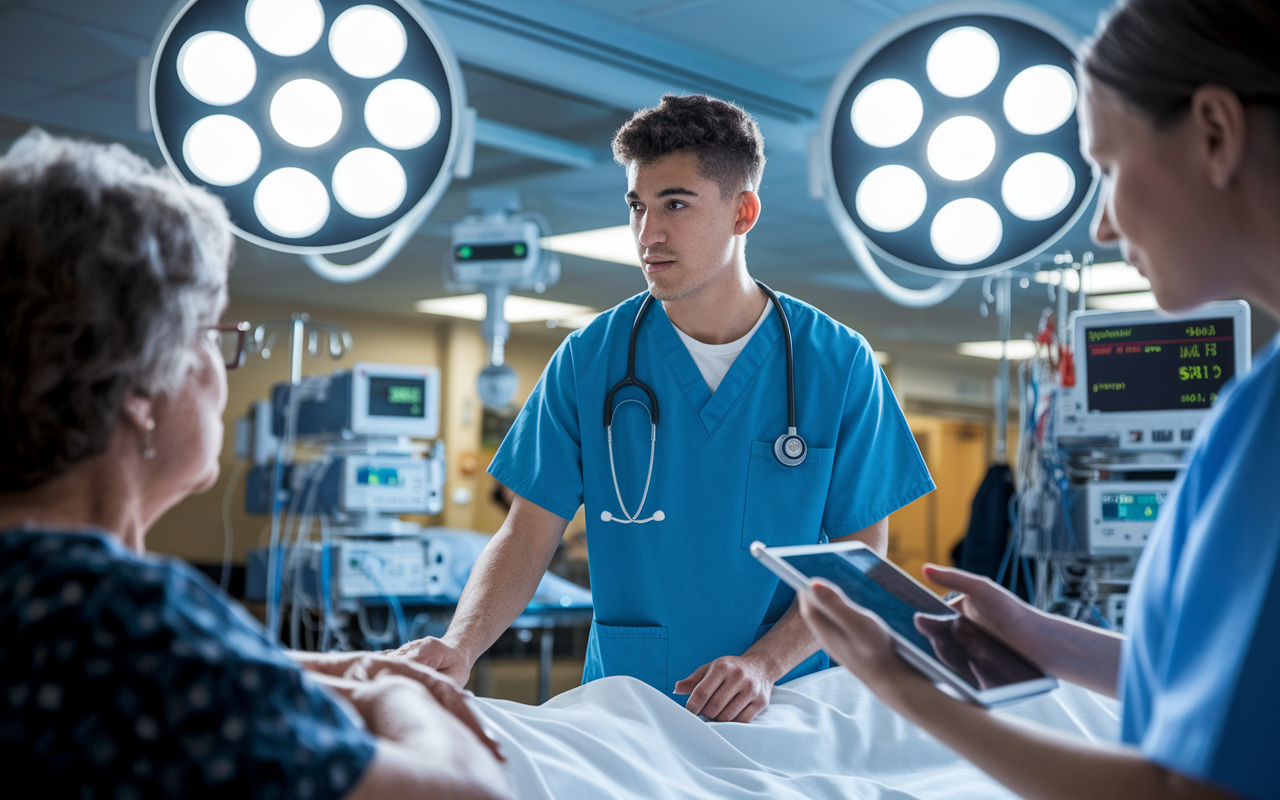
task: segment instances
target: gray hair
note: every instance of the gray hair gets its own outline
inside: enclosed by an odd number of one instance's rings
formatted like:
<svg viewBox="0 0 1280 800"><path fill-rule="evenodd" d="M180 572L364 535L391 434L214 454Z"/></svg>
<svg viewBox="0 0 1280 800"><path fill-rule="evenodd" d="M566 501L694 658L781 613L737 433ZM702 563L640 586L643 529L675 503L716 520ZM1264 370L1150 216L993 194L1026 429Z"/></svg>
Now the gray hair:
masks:
<svg viewBox="0 0 1280 800"><path fill-rule="evenodd" d="M105 449L128 392L158 396L178 390L194 364L195 344L202 328L216 323L226 300L226 278L233 246L227 213L221 202L203 190L182 183L165 168L158 169L119 145L104 145L55 138L35 128L17 141L0 161L0 381L0 491L35 487Z"/></svg>

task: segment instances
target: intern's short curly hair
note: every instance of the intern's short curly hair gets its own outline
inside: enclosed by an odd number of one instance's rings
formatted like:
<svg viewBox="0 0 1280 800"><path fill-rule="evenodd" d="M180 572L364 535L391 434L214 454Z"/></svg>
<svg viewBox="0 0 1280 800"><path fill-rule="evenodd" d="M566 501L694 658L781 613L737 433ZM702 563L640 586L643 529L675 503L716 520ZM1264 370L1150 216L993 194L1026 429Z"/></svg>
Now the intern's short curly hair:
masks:
<svg viewBox="0 0 1280 800"><path fill-rule="evenodd" d="M210 194L184 184L123 148L59 139L35 129L17 141L0 161L0 491L30 488L59 475L71 465L105 450L128 391L153 396L179 388L194 363L194 345L202 327L215 324L224 304L232 242L226 209Z"/></svg>
<svg viewBox="0 0 1280 800"><path fill-rule="evenodd" d="M754 118L737 105L704 95L678 95L667 93L657 106L640 110L615 133L612 145L615 160L625 168L631 163L648 164L669 154L681 151L691 151L697 154L701 175L719 184L724 198L744 190L759 191L765 161L763 137Z"/></svg>

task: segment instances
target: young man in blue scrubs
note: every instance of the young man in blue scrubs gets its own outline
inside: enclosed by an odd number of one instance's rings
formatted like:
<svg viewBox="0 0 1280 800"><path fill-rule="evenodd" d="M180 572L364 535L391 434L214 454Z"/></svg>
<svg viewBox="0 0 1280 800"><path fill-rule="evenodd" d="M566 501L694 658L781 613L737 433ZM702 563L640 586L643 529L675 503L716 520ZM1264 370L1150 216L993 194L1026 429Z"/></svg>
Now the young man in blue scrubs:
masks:
<svg viewBox="0 0 1280 800"><path fill-rule="evenodd" d="M779 313L746 271L745 238L760 217L763 140L754 120L738 107L706 96L664 96L658 107L640 111L615 135L614 156L627 172L626 204L652 302L638 328L634 376L653 390L657 410L644 391L631 386L616 393L611 430L606 431L606 395L627 373L629 336L646 293L629 299L569 336L555 354L490 466L490 472L517 495L506 522L476 564L447 635L406 645L405 651L464 683L475 660L528 604L568 522L585 502L595 616L583 680L625 674L644 681L710 719L748 721L767 706L773 685L828 666L794 607L794 593L748 553L753 540L782 546L855 538L884 553L888 515L934 488L917 447L871 347L860 335L799 300L780 295L793 338L796 428L808 445L803 462L788 467L775 456L774 442L789 429L786 350Z"/></svg>

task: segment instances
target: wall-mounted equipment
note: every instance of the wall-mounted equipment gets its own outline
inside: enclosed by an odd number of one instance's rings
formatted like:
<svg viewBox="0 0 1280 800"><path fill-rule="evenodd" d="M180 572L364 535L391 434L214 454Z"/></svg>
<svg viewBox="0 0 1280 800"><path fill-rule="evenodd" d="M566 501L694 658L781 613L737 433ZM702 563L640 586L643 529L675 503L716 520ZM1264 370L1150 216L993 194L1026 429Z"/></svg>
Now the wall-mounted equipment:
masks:
<svg viewBox="0 0 1280 800"><path fill-rule="evenodd" d="M359 280L381 269L408 241L445 191L455 171L468 114L459 68L447 43L416 0L180 0L161 30L154 49L150 85L151 121L162 153L172 168L189 182L206 188L224 201L237 234L266 248L299 254L321 276L340 282ZM353 265L336 265L324 256L382 240L374 253Z"/></svg>
<svg viewBox="0 0 1280 800"><path fill-rule="evenodd" d="M480 373L476 386L485 407L504 410L512 401L518 388L516 372L505 362L505 344L511 332L503 308L512 288L542 292L559 281L560 263L557 254L540 246L542 238L550 235L549 225L541 214L521 213L518 193L512 190L475 190L468 194L473 213L453 225L451 250L445 260L444 273L446 288L459 291L484 291L487 303L482 333L489 344L489 363Z"/></svg>
<svg viewBox="0 0 1280 800"><path fill-rule="evenodd" d="M1073 75L1074 34L1050 18L1026 6L977 0L940 4L903 17L877 33L853 54L831 87L810 161L811 186L825 200L828 211L856 262L883 294L904 305L923 307L939 303L956 291L962 278L994 273L1026 261L1058 240L1079 219L1095 190L1096 176L1081 154L1076 119L1078 92ZM929 289L907 289L886 276L878 260L941 280Z"/></svg>

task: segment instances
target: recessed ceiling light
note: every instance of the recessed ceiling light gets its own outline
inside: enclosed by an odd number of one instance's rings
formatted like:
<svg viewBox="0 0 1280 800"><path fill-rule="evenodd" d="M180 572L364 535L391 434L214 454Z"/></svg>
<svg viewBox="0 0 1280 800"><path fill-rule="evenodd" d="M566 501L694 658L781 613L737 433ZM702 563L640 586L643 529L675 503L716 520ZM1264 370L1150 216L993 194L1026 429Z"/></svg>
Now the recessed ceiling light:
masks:
<svg viewBox="0 0 1280 800"><path fill-rule="evenodd" d="M556 320L568 325L570 321L587 314L593 314L596 310L585 306L512 295L506 298L503 317L510 323ZM414 305L418 312L474 320L482 320L486 317L487 299L484 293L420 300Z"/></svg>
<svg viewBox="0 0 1280 800"><path fill-rule="evenodd" d="M540 242L544 248L558 252L604 261L638 267L640 263L635 241L629 225L621 225L566 234L561 234L543 238Z"/></svg>
<svg viewBox="0 0 1280 800"><path fill-rule="evenodd" d="M1111 310L1153 310L1159 307L1153 292L1147 291L1104 295L1086 296L1086 304L1090 309Z"/></svg>
<svg viewBox="0 0 1280 800"><path fill-rule="evenodd" d="M1121 293L1144 292L1150 290L1150 282L1134 267L1124 262L1103 262L1092 265L1085 270L1085 290L1088 295L1100 295ZM1038 283L1058 285L1060 281L1065 281L1066 289L1070 292L1080 291L1078 273L1074 270L1059 271L1040 271L1035 274L1035 279Z"/></svg>
<svg viewBox="0 0 1280 800"><path fill-rule="evenodd" d="M1020 339L1003 343L999 341L987 341L965 342L958 345L957 350L961 355L994 360L1000 360L1002 352L1002 344L1006 346L1007 357L1011 360L1025 360L1034 357L1036 353L1036 343L1030 340Z"/></svg>

